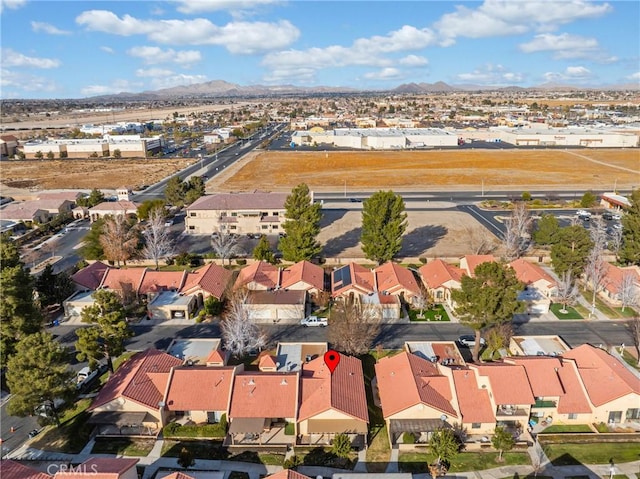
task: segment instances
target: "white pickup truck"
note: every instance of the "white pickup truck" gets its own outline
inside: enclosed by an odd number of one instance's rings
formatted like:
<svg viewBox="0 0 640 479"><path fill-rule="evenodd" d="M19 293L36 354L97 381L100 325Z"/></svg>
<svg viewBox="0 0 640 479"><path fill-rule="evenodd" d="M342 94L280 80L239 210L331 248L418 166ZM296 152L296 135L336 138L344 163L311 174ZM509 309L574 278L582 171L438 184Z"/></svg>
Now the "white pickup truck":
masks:
<svg viewBox="0 0 640 479"><path fill-rule="evenodd" d="M329 324L327 318L320 317L314 316L309 316L301 320L301 324L305 327L315 327L313 326L325 327Z"/></svg>

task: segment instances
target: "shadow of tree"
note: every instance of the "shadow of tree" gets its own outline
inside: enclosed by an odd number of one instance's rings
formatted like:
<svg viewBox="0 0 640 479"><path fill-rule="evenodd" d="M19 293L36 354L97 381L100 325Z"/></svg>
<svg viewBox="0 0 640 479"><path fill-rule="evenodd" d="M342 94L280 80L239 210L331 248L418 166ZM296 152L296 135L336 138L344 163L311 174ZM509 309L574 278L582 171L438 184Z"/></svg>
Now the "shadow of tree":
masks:
<svg viewBox="0 0 640 479"><path fill-rule="evenodd" d="M332 209L328 210L322 210L322 217L320 223L320 227L324 228L328 226L342 218L347 213L348 209Z"/></svg>
<svg viewBox="0 0 640 479"><path fill-rule="evenodd" d="M324 245L323 252L324 256L329 257L335 256L349 248L356 246L359 244L362 232L362 228L358 227L347 232L337 237L332 238Z"/></svg>
<svg viewBox="0 0 640 479"><path fill-rule="evenodd" d="M398 254L399 257L415 256L419 256L429 249L436 245L438 241L444 237L448 231L446 227L439 225L428 225L414 229L403 237L403 244L402 248Z"/></svg>

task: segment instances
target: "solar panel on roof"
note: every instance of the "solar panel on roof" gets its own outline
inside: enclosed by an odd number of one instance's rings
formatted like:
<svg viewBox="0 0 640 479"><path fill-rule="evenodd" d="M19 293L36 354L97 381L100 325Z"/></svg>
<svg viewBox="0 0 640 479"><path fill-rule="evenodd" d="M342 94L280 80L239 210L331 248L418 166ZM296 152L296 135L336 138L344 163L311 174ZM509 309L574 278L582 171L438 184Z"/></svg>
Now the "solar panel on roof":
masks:
<svg viewBox="0 0 640 479"><path fill-rule="evenodd" d="M346 266L334 271L334 284L341 283L343 287L351 284L351 278L349 266Z"/></svg>

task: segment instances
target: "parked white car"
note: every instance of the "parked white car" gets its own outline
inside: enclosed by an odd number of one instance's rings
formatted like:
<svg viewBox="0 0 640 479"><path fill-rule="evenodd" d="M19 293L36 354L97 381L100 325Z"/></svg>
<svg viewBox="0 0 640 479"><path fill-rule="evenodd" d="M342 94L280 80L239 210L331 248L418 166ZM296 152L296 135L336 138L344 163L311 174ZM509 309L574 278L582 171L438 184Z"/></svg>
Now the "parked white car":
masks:
<svg viewBox="0 0 640 479"><path fill-rule="evenodd" d="M327 318L325 318L314 316L309 316L301 320L301 324L305 327L325 327L329 324Z"/></svg>

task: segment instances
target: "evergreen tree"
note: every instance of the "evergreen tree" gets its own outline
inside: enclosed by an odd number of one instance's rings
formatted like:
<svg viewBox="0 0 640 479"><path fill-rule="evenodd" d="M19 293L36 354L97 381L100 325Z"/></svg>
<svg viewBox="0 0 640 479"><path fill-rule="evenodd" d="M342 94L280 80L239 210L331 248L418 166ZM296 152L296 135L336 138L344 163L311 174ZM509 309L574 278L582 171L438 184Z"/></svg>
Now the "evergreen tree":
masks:
<svg viewBox="0 0 640 479"><path fill-rule="evenodd" d="M265 261L272 264L276 262L274 253L271 249L271 247L266 235L262 235L258 243L253 251L253 258L260 261Z"/></svg>
<svg viewBox="0 0 640 479"><path fill-rule="evenodd" d="M512 434L506 430L502 427L496 427L493 435L491 440L493 447L499 451L499 456L497 460L498 462L502 462L502 456L504 451L508 451L512 449L515 445L515 441Z"/></svg>
<svg viewBox="0 0 640 479"><path fill-rule="evenodd" d="M77 358L81 361L88 360L91 367L95 367L98 361L103 357L107 359L109 370L113 372L112 358L118 356L124 352L124 343L127 338L133 336L133 332L129 329L126 319L125 311L120 299L115 292L100 289L93 294L94 304L83 309L81 313L82 321L94 325L88 328L77 329L78 341L76 342Z"/></svg>
<svg viewBox="0 0 640 479"><path fill-rule="evenodd" d="M83 258L87 260L101 260L105 259L104 249L100 241L105 221L104 218L99 218L91 224L91 228L84 238L84 243L80 251Z"/></svg>
<svg viewBox="0 0 640 479"><path fill-rule="evenodd" d="M586 258L593 247L593 243L590 238L588 231L580 225L572 225L559 230L557 242L552 245L551 252L552 263L555 273L559 276L568 271L576 278L582 274L586 263Z"/></svg>
<svg viewBox="0 0 640 479"><path fill-rule="evenodd" d="M177 176L172 176L168 181L165 188L165 198L168 203L174 206L180 207L184 206L186 190L184 182Z"/></svg>
<svg viewBox="0 0 640 479"><path fill-rule="evenodd" d="M90 208L105 201L104 195L99 189L93 188L88 196L80 198L75 202L80 206Z"/></svg>
<svg viewBox="0 0 640 479"><path fill-rule="evenodd" d="M35 287L38 294L41 307L44 307L55 304L61 304L67 298L72 295L75 290L74 284L69 275L65 271L54 275L52 265L47 265L40 275L36 278Z"/></svg>
<svg viewBox="0 0 640 479"><path fill-rule="evenodd" d="M320 204L312 202L311 194L307 185L303 183L294 188L285 201L285 215L286 221L282 224L287 236L280 239L279 247L283 254L283 258L287 261L297 262L303 260L309 260L321 254L322 248L316 238L320 231L320 221L322 216Z"/></svg>
<svg viewBox="0 0 640 479"><path fill-rule="evenodd" d="M75 389L72 379L74 374L68 366L68 352L47 333L39 332L27 336L17 344L15 353L9 360L7 371L7 382L12 394L12 398L8 406L9 414L21 417L31 416L37 407L44 403L52 414L52 418L58 426L59 422L56 405L56 400L62 399L67 400L72 397Z"/></svg>
<svg viewBox="0 0 640 479"><path fill-rule="evenodd" d="M582 196L581 200L580 205L583 208L590 208L596 205L598 200L597 199L596 195L590 190L586 192Z"/></svg>
<svg viewBox="0 0 640 479"><path fill-rule="evenodd" d="M379 265L390 260L402 249L402 237L407 227L407 216L403 199L392 191L379 191L363 202L362 223L362 233L361 237L362 249L367 259L376 261Z"/></svg>
<svg viewBox="0 0 640 479"><path fill-rule="evenodd" d="M533 234L533 238L536 244L541 245L551 245L557 242L560 229L560 225L556 216L552 214L544 214L538 222L537 222L535 230Z"/></svg>
<svg viewBox="0 0 640 479"><path fill-rule="evenodd" d="M630 196L631 206L626 212L621 220L622 226L622 239L623 243L620 253L620 258L621 262L634 265L640 265L640 189L634 189Z"/></svg>
<svg viewBox="0 0 640 479"><path fill-rule="evenodd" d="M138 208L137 213L138 218L142 221L148 219L152 211L157 210L161 211L164 216L166 204L165 200L161 199L144 200Z"/></svg>
<svg viewBox="0 0 640 479"><path fill-rule="evenodd" d="M524 311L524 304L517 299L518 294L525 287L518 281L512 268L496 262L485 262L477 266L473 276L463 275L461 282L461 289L451 291L452 299L456 305L455 312L460 318L462 323L475 330L476 341L472 353L475 363L479 358L480 342L482 330L488 327L510 322L514 314Z"/></svg>

